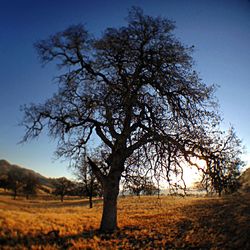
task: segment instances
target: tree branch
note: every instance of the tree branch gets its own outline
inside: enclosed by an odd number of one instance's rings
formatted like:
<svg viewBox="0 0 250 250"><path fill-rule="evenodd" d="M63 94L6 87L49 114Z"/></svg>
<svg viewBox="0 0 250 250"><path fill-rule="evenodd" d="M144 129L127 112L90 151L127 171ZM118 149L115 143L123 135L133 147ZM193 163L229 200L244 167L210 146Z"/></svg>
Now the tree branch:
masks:
<svg viewBox="0 0 250 250"><path fill-rule="evenodd" d="M98 180L99 180L102 185L104 184L105 180L105 176L100 170L96 164L88 157L86 158L88 158L88 162L91 167L93 171L93 172Z"/></svg>

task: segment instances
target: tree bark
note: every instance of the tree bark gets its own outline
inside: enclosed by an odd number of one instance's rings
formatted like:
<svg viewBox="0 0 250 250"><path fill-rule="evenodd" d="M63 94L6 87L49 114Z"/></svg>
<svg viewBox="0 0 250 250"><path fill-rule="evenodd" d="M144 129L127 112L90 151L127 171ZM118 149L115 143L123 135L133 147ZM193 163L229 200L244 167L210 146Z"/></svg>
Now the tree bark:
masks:
<svg viewBox="0 0 250 250"><path fill-rule="evenodd" d="M92 195L90 195L89 198L89 208L93 208L93 206Z"/></svg>
<svg viewBox="0 0 250 250"><path fill-rule="evenodd" d="M115 156L111 164L111 168L109 173L108 175L104 175L93 161L89 158L88 159L93 171L93 172L98 180L102 183L103 191L103 199L104 197L103 206L103 210L100 228L100 231L104 233L111 233L115 231L118 227L117 224L117 199L119 192L119 185L121 177L121 174L124 169L124 159L121 159L121 158L118 153L116 158Z"/></svg>
<svg viewBox="0 0 250 250"><path fill-rule="evenodd" d="M93 194L93 182L94 184L93 179L94 181L93 176L91 176L90 184L89 195L89 208L93 208L93 200L92 202Z"/></svg>
<svg viewBox="0 0 250 250"><path fill-rule="evenodd" d="M121 174L116 172L110 175L105 179L103 187L104 191L104 197L103 210L101 223L100 230L101 232L110 233L114 232L118 227L117 224L117 199L119 192L119 185Z"/></svg>
<svg viewBox="0 0 250 250"><path fill-rule="evenodd" d="M17 189L14 189L13 198L15 200L16 200L17 194Z"/></svg>

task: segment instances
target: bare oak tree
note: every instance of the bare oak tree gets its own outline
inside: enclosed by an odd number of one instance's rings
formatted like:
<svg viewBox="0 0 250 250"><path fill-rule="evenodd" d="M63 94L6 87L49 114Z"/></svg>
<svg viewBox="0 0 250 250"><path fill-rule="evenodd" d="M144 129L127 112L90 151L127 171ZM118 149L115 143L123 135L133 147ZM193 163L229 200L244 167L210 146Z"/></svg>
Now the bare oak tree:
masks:
<svg viewBox="0 0 250 250"><path fill-rule="evenodd" d="M127 25L119 28L109 28L98 38L93 38L82 25L71 26L67 29L35 44L42 63L56 62L61 72L58 81L59 87L57 93L43 104L33 104L23 107L24 115L23 125L27 128L24 141L38 136L46 127L51 136L57 138L59 142L57 152L59 156L71 157L84 153L84 147L102 147L102 164L96 164L89 156L88 160L93 172L102 185L104 192L103 212L100 229L105 232L115 230L117 226L117 200L121 176L133 170L133 165L130 161L134 154L139 155L145 163L135 167L140 171L157 176L165 176L170 183L173 175L183 174L183 164L189 164L194 157L211 159L214 151L210 149L212 130L218 127L219 120L213 95L214 86L206 86L199 78L197 74L193 69L193 63L191 55L192 48L185 46L173 36L174 23L164 18L144 15L140 8L132 8L127 18Z"/></svg>
<svg viewBox="0 0 250 250"><path fill-rule="evenodd" d="M39 179L33 174L28 172L28 173L25 174L23 178L23 184L22 191L25 195L27 200L30 196L35 195L36 195L38 186L39 186Z"/></svg>
<svg viewBox="0 0 250 250"><path fill-rule="evenodd" d="M241 141L237 137L233 128L230 128L227 134L219 137L213 136L213 140L210 144L210 154L203 158L206 162L206 168L203 172L203 177L201 183L205 188L207 192L214 193L212 192L218 193L220 197L222 193L229 194L235 192L240 186L239 175L240 177L240 170L244 163L240 158L240 155L242 150Z"/></svg>
<svg viewBox="0 0 250 250"><path fill-rule="evenodd" d="M7 188L12 191L13 198L15 201L18 194L22 189L22 188L24 185L24 173L20 170L22 169L16 168L12 168L8 171L7 176L8 176L7 183Z"/></svg>
<svg viewBox="0 0 250 250"><path fill-rule="evenodd" d="M86 157L80 157L80 159L75 161L74 168L74 173L77 178L78 182L78 186L79 186L81 191L81 195L87 196L89 199L89 208L93 208L93 197L100 196L102 195L102 187L100 181L99 183L97 179L95 176L89 163L87 162ZM96 162L93 158L92 161Z"/></svg>
<svg viewBox="0 0 250 250"><path fill-rule="evenodd" d="M61 203L62 202L64 201L64 197L70 193L70 192L74 187L74 183L69 180L68 179L64 177L62 177L54 179L53 183L55 188L53 192L54 195L56 195L60 196Z"/></svg>

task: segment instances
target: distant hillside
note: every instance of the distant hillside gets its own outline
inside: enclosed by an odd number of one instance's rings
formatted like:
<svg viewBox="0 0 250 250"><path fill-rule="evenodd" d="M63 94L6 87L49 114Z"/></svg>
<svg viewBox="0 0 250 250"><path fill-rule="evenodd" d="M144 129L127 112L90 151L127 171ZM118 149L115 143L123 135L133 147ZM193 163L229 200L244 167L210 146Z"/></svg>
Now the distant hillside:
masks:
<svg viewBox="0 0 250 250"><path fill-rule="evenodd" d="M52 185L53 179L51 178L47 178L36 172L30 169L24 168L14 164L12 164L7 161L2 159L1 161L0 159L0 176L6 174L11 170L17 169L22 171L24 175L29 173L36 177L41 185L51 188L53 187L53 183Z"/></svg>
<svg viewBox="0 0 250 250"><path fill-rule="evenodd" d="M240 181L242 186L241 188L243 191L247 191L250 192L250 167L244 171L240 177Z"/></svg>

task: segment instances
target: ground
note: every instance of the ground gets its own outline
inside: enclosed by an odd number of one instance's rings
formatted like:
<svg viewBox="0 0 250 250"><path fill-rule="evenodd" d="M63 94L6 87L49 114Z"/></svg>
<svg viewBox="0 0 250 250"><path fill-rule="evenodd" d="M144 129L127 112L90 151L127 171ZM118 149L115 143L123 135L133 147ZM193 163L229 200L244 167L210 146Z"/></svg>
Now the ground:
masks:
<svg viewBox="0 0 250 250"><path fill-rule="evenodd" d="M61 201L36 199L27 201L19 197L15 202L8 196L0 195L0 249L125 249L246 249L250 249L250 198L249 194L240 194L221 198L169 197L135 197L119 197L118 213L119 229L114 234L104 235L99 233L98 229L101 217L102 200L96 200L92 209L88 208L87 200L71 199L61 203Z"/></svg>

